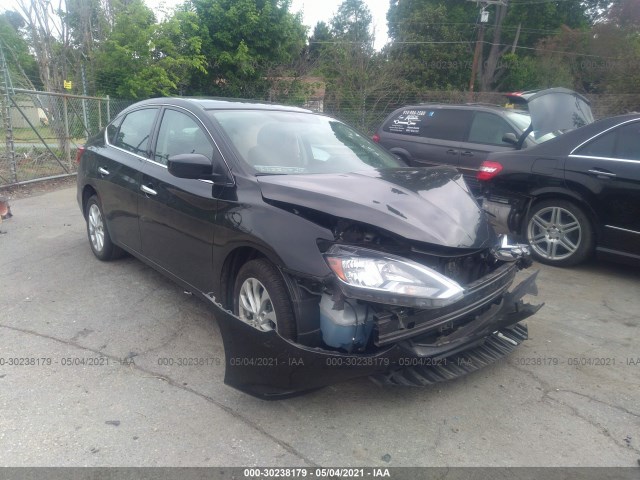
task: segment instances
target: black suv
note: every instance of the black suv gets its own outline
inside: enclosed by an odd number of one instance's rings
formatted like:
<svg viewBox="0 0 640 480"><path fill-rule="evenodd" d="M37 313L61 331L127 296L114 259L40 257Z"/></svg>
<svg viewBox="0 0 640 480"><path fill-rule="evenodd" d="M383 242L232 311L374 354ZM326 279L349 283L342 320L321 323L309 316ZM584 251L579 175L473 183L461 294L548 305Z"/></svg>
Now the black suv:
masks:
<svg viewBox="0 0 640 480"><path fill-rule="evenodd" d="M555 127L556 119L565 117L557 112L575 112L575 104L579 104L581 123L585 124L593 122L588 100L576 93L561 87L539 91L515 92L506 95L511 108L485 104L472 104L456 105L435 103L407 106L395 110L378 129L373 139L411 166L448 165L458 167L473 193L478 195L480 188L475 176L480 166L490 153L517 150L533 146L555 137L560 133Z"/></svg>

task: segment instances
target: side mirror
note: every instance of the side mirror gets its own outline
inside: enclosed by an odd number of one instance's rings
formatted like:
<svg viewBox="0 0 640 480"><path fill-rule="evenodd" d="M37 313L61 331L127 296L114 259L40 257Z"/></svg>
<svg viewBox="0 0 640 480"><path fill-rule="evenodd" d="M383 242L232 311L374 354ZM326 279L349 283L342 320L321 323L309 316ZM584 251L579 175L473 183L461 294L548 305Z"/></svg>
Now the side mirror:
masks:
<svg viewBox="0 0 640 480"><path fill-rule="evenodd" d="M518 145L518 139L514 133L506 133L502 138L502 142L516 146Z"/></svg>
<svg viewBox="0 0 640 480"><path fill-rule="evenodd" d="M213 173L213 169L212 162L205 156L201 154L190 153L171 156L168 160L168 171L177 178L212 180L219 175Z"/></svg>

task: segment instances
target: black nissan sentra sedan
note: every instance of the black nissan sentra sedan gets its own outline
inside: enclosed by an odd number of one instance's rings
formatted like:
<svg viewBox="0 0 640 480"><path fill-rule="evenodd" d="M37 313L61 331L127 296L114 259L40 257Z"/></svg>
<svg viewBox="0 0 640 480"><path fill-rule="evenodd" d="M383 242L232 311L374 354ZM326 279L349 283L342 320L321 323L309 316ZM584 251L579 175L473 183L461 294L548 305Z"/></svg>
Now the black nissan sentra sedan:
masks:
<svg viewBox="0 0 640 480"><path fill-rule="evenodd" d="M535 273L509 292L517 271L530 265L527 247L509 244L506 237L498 238L455 168L410 168L340 121L299 108L216 99L161 98L137 103L121 113L78 153L79 163L77 200L86 219L90 247L99 260L111 260L128 251L209 303L221 328L226 358L225 383L261 398L279 398L364 375L382 384L424 385L461 376L507 354L527 337L527 328L520 323L540 308L523 302L522 296L535 293Z"/></svg>

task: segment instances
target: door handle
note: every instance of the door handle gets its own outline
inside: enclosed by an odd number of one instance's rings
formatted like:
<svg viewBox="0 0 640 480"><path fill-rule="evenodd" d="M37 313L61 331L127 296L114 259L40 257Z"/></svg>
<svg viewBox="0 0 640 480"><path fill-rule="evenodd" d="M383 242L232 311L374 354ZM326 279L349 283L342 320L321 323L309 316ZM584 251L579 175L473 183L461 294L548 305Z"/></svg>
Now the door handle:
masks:
<svg viewBox="0 0 640 480"><path fill-rule="evenodd" d="M461 156L473 157L474 155L473 153L469 151L466 151L461 153Z"/></svg>
<svg viewBox="0 0 640 480"><path fill-rule="evenodd" d="M104 168L99 166L98 171L101 175L105 175L106 176L110 175L110 172Z"/></svg>
<svg viewBox="0 0 640 480"><path fill-rule="evenodd" d="M447 150L446 153L450 155L454 155L458 153L457 150L451 149Z"/></svg>
<svg viewBox="0 0 640 480"><path fill-rule="evenodd" d="M603 170L593 169L589 169L588 172L600 178L615 178L617 175L615 173Z"/></svg>
<svg viewBox="0 0 640 480"><path fill-rule="evenodd" d="M141 190L145 193L149 195L157 195L157 191L145 185L141 185Z"/></svg>

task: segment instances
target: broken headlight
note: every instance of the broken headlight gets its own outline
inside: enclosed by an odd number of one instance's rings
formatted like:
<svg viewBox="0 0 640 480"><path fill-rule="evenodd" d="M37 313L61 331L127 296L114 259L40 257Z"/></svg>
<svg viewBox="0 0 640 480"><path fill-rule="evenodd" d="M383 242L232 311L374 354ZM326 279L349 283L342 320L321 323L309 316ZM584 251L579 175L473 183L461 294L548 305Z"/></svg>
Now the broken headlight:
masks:
<svg viewBox="0 0 640 480"><path fill-rule="evenodd" d="M367 249L356 247L333 245L324 255L326 261L339 280L340 287L345 295L349 297L379 303L422 308L440 308L454 303L463 297L465 291L458 283L427 267L407 259Z"/></svg>

